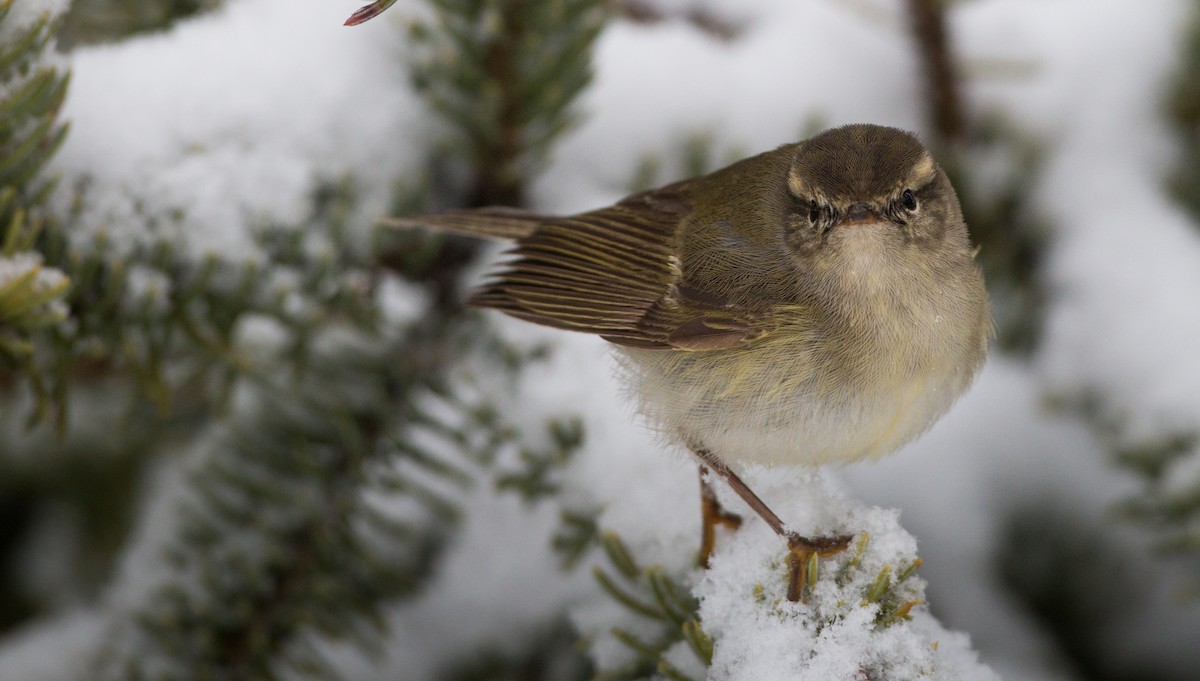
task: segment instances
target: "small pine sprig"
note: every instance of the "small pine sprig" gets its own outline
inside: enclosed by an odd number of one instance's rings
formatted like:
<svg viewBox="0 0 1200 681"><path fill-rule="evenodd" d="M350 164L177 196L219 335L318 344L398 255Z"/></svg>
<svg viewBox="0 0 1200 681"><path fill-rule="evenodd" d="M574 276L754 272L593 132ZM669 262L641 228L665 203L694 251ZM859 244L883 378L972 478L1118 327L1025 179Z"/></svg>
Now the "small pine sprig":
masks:
<svg viewBox="0 0 1200 681"><path fill-rule="evenodd" d="M1175 167L1167 179L1168 188L1177 200L1196 218L1196 222L1200 225L1200 12L1193 11L1186 32L1181 41L1182 54L1173 76L1167 85L1167 96L1164 103L1164 116L1173 129L1179 152L1175 156Z"/></svg>
<svg viewBox="0 0 1200 681"><path fill-rule="evenodd" d="M454 147L474 173L466 205L523 205L525 183L541 168L555 143L579 120L574 101L591 80L591 47L609 15L606 0L429 0L435 15L432 22L415 21L410 28L410 39L419 54L411 69L413 84L431 108L454 127Z"/></svg>
<svg viewBox="0 0 1200 681"><path fill-rule="evenodd" d="M66 137L67 126L57 119L70 78L47 64L44 58L53 31L52 18L43 16L9 36L0 46L0 264L0 327L7 338L8 360L28 354L28 348L20 348L15 355L13 333L61 320L61 304L49 313L50 303L60 300L68 285L66 277L43 265L37 247L48 219L42 208L54 186L54 181L42 177L42 171ZM0 0L0 29L12 11L12 0Z"/></svg>
<svg viewBox="0 0 1200 681"><path fill-rule="evenodd" d="M622 618L625 624L611 627L606 633L628 650L633 661L600 669L595 679L605 681L632 681L653 676L680 681L693 680L697 669L711 667L715 648L721 644L703 628L698 600L689 585L695 575L672 575L659 566L643 566L616 533L602 530L594 535L605 556L605 565L594 568L594 575L605 594L626 613ZM757 583L743 595L780 621L804 621L809 636L819 637L821 633L851 618L852 611L866 612L875 631L880 632L911 621L914 609L924 604L923 583L915 574L923 562L918 557L895 564L879 562L879 556L871 556L870 534L862 531L850 550L826 559L813 558L806 573L805 594L808 602L799 604L783 599L785 561L780 560L771 571L780 578L772 587Z"/></svg>
<svg viewBox="0 0 1200 681"><path fill-rule="evenodd" d="M527 443L519 446L517 450L517 460L510 464L495 471L497 489L514 491L527 501L554 495L561 489L557 476L583 444L585 436L582 420L577 416L551 418L545 425L549 441L546 447L534 447Z"/></svg>
<svg viewBox="0 0 1200 681"><path fill-rule="evenodd" d="M0 224L8 224L18 211L28 212L41 204L55 185L52 179L40 178L40 173L61 145L67 133L67 126L58 121L58 113L66 94L69 77L48 64L45 56L53 30L52 17L44 14L29 26L14 32L0 47L0 122L0 187L13 187L20 200L5 207ZM0 28L8 18L14 0L0 0Z"/></svg>
<svg viewBox="0 0 1200 681"><path fill-rule="evenodd" d="M1085 390L1077 394L1054 395L1048 402L1051 408L1077 416L1095 433L1097 441L1106 443L1107 454L1115 464L1136 478L1139 484L1137 491L1123 500L1115 509L1121 518L1145 531L1148 544L1164 556L1183 561L1193 567L1190 573L1200 575L1200 429L1178 428L1159 433L1134 437L1126 418L1115 411L1111 404L1094 391ZM1200 594L1200 577L1182 585L1183 590Z"/></svg>
<svg viewBox="0 0 1200 681"><path fill-rule="evenodd" d="M1065 405L1081 414L1102 437L1102 441L1111 443L1110 452L1116 462L1139 479L1141 490L1124 504L1123 510L1128 517L1152 533L1158 546L1166 552L1192 562L1194 574L1200 575L1200 428L1181 428L1148 437L1130 438L1121 418L1095 394L1083 394L1076 399L1062 400ZM1200 230L1200 9L1192 2L1191 14L1180 41L1179 61L1166 84L1162 112L1175 141L1174 166L1166 177L1166 186L1173 198L1191 215L1193 226ZM1189 588L1200 591L1199 577Z"/></svg>
<svg viewBox="0 0 1200 681"><path fill-rule="evenodd" d="M41 15L30 25L9 33L0 47L0 386L22 374L34 374L39 370L34 361L33 332L63 321L67 315L63 299L71 283L60 270L46 265L39 249L40 239L52 219L43 211L44 201L55 185L54 180L45 178L42 171L64 141L68 126L58 121L58 113L66 93L69 77L48 64L45 57L53 28L51 16ZM12 7L12 0L0 0L0 28L4 28ZM29 377L35 385L45 382L40 375Z"/></svg>
<svg viewBox="0 0 1200 681"><path fill-rule="evenodd" d="M345 231L345 209L356 200L351 180L317 189L307 231L294 226L264 225L256 235L267 265L251 262L233 263L211 255L197 258L176 244L165 241L139 243L121 249L102 232L86 244L71 244L62 230L56 230L42 243L47 263L70 274L73 284L66 301L70 309L69 327L49 330L41 337L44 380L36 382L31 424L52 420L61 432L69 423L72 393L81 382L114 381L113 393L125 394L116 386L127 382L135 389L129 400L149 400L164 417L183 404L200 410L222 409L237 378L253 369L254 362L236 347L236 338L246 319L268 317L291 335L290 352L285 358L296 372L305 370L306 349L322 324L347 318L363 320L369 313L369 300L360 294L368 277ZM325 251L311 248L317 242L327 247Z"/></svg>
<svg viewBox="0 0 1200 681"><path fill-rule="evenodd" d="M567 465L582 447L586 436L582 420L575 414L552 415L541 424L541 432L511 422L497 404L498 395L487 390L479 391L473 384L478 370L486 371L492 381L498 376L514 381L521 370L545 357L546 347L539 345L521 348L485 332L473 339L479 356L487 358L486 366L460 368L456 376L464 385L457 391L425 396L430 408L417 410L413 418L427 433L441 440L471 464L485 470L497 492L517 494L524 502L533 503L555 495L562 489L560 477Z"/></svg>
<svg viewBox="0 0 1200 681"><path fill-rule="evenodd" d="M883 629L911 619L911 611L924 602L917 589L911 588L909 583L923 562L919 557L900 565L885 564L872 574L864 572L863 560L870 542L870 533L862 532L857 535L853 548L830 559L823 559L814 553L810 557L805 573L806 582L801 586L801 602L806 603L814 598L820 584L822 602L836 604L833 608L818 607L815 612L815 627L819 631L843 618L848 607L874 608L874 627ZM766 600L766 589L761 583L754 588L754 596L760 603ZM778 599L771 604L784 617L784 600Z"/></svg>
<svg viewBox="0 0 1200 681"><path fill-rule="evenodd" d="M596 545L601 535L598 522L599 509L582 510L565 508L560 511L560 525L551 539L551 546L559 556L561 566L567 570L573 569Z"/></svg>
<svg viewBox="0 0 1200 681"><path fill-rule="evenodd" d="M367 321L376 303L362 292L378 274L346 223L358 198L353 177L320 185L313 193L310 216L301 224L259 226L253 234L263 257L257 262L232 262L213 255L197 256L167 240L118 245L102 231L85 243L72 243L64 229L43 230L39 244L45 256L43 268L53 267L69 274L72 285L64 300L70 309L69 323L40 333L38 371L29 376L34 391L28 422L32 425L52 422L61 433L69 426L73 393L81 384L111 381L110 392L124 396L126 383L133 388L128 401L149 401L162 414L223 408L238 377L253 369L253 360L236 347L237 336L248 320L268 318L290 334L290 349L284 360L297 372L304 371L312 338L322 325L346 319ZM413 267L422 267L422 259L413 257Z"/></svg>
<svg viewBox="0 0 1200 681"><path fill-rule="evenodd" d="M894 569L892 565L883 565L859 602L860 607L876 606L875 623L878 628L885 628L911 619L911 612L913 608L922 604L923 600L915 595L911 590L903 588L908 580L913 577L923 561L919 556L906 564ZM862 558L866 551L871 536L864 532L859 535L855 546L854 555L837 570L833 582L840 588L847 588L854 579L854 572L862 570ZM809 574L816 574L815 569Z"/></svg>
<svg viewBox="0 0 1200 681"><path fill-rule="evenodd" d="M658 674L673 681L695 681L668 658L668 652L684 643L699 663L705 667L712 663L713 641L703 630L698 613L699 604L681 577L668 574L661 566L643 566L638 563L626 545L615 532L605 531L598 536L610 569L594 567L594 576L604 591L616 602L642 618L657 623L653 635L637 634L623 627L613 627L609 634L635 654L635 662L625 667L599 670L594 681L622 681L646 678Z"/></svg>
<svg viewBox="0 0 1200 681"><path fill-rule="evenodd" d="M228 410L193 471L165 549L173 572L114 627L100 658L101 678L287 678L288 669L313 678L337 678L332 666L322 655L320 641L345 641L377 654L385 640L384 609L418 593L460 518L457 499L468 486L491 483L533 499L553 489L551 471L582 442L582 430L572 419L547 423L548 448L520 445L524 438L483 395L455 387L444 371L465 352L477 352L514 374L540 352L500 352L504 345L480 329L431 331L428 318L416 316L399 330L389 330L376 315L379 287L359 289L363 307L331 306L347 313L324 318L311 334L279 345L274 352L296 368L291 372L259 370L249 362L236 375L237 408ZM302 262L304 249L291 250L291 232L274 234L275 262Z"/></svg>
<svg viewBox="0 0 1200 681"><path fill-rule="evenodd" d="M406 446L413 426L411 396L420 383L429 379L403 359L414 347L408 336L381 345L346 328L333 328L315 338L309 369L300 380L264 374L242 399L249 404L231 412L192 469L186 495L175 510L178 525L166 541L165 552L171 570L168 577L115 625L100 659L101 678L286 678L288 669L311 678L333 678L332 668L321 654L318 640L345 640L376 654L384 641L383 607L419 590L459 513L451 495L467 483L435 459Z"/></svg>
<svg viewBox="0 0 1200 681"><path fill-rule="evenodd" d="M1114 453L1116 462L1142 478L1143 483L1141 491L1122 505L1122 511L1133 521L1153 532L1157 547L1165 553L1200 562L1200 432L1175 432L1152 439L1117 447ZM1200 577L1189 588L1200 594Z"/></svg>
<svg viewBox="0 0 1200 681"><path fill-rule="evenodd" d="M4 246L0 248L0 362L10 362L17 365L32 357L34 348L29 336L30 331L54 325L66 319L67 309L62 300L70 285L69 279L57 269L44 267L41 254L32 250L20 248L19 238L4 240ZM20 222L11 225L9 235L20 232ZM0 195L0 204L5 200Z"/></svg>
<svg viewBox="0 0 1200 681"><path fill-rule="evenodd" d="M51 268L43 268L39 255L35 253L23 253L16 256L0 255L0 356L15 363L28 358L33 354L33 343L21 333L60 322L66 318L66 309L61 300L70 283L62 273Z"/></svg>

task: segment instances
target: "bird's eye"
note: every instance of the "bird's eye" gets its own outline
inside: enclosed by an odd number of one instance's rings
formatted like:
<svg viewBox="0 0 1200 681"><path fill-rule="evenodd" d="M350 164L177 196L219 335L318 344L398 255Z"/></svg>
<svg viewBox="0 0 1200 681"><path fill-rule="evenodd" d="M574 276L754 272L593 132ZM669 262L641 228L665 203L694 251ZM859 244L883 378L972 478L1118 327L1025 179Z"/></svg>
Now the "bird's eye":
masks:
<svg viewBox="0 0 1200 681"><path fill-rule="evenodd" d="M910 189L905 189L901 196L901 203L904 208L910 212L916 210L918 204L915 196Z"/></svg>
<svg viewBox="0 0 1200 681"><path fill-rule="evenodd" d="M820 207L815 200L810 200L808 217L810 222L815 224L820 219Z"/></svg>

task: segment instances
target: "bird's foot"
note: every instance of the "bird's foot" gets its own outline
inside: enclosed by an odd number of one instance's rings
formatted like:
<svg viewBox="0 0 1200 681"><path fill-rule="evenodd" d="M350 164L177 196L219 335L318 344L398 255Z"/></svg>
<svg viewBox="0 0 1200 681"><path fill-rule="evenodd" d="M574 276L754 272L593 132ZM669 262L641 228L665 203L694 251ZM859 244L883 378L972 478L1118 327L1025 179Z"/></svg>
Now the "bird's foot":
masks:
<svg viewBox="0 0 1200 681"><path fill-rule="evenodd" d="M719 525L735 531L740 528L743 521L741 516L725 509L720 503L714 491L706 478L706 472L702 466L701 471L701 500L702 522L702 537L698 563L706 570L710 565L711 557L715 547L716 527Z"/></svg>
<svg viewBox="0 0 1200 681"><path fill-rule="evenodd" d="M809 538L790 531L787 536L789 550L788 565L789 571L787 597L792 602L804 602L816 579L819 558L829 557L847 549L853 535L840 535Z"/></svg>
<svg viewBox="0 0 1200 681"><path fill-rule="evenodd" d="M741 524L741 518L722 509L706 477L705 466L720 475L730 486L768 525L774 532L788 541L789 555L788 599L793 602L802 601L815 582L820 558L834 555L846 549L853 535L840 535L810 538L787 530L782 520L726 465L709 450L694 446L693 451L701 461L701 489L703 530L700 560L701 566L708 567L714 544L715 527L718 523L735 529Z"/></svg>
<svg viewBox="0 0 1200 681"><path fill-rule="evenodd" d="M722 507L715 497L704 496L702 500L702 538L699 557L699 565L706 569L710 567L710 561L715 545L716 526L722 526L735 531L742 525L743 520L741 516L726 510Z"/></svg>

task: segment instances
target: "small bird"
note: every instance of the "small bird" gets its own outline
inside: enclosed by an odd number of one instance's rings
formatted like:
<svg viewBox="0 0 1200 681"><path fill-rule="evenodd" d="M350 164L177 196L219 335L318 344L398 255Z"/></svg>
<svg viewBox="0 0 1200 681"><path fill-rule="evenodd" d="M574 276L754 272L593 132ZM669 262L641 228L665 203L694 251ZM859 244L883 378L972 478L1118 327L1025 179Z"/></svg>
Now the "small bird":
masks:
<svg viewBox="0 0 1200 681"><path fill-rule="evenodd" d="M850 536L805 537L791 531L729 466L743 463L810 466L885 456L927 430L969 386L985 358L992 327L987 295L956 194L945 173L913 134L889 127L856 123L742 160L709 174L632 195L609 207L568 216L543 215L507 208L457 210L388 221L396 227L420 226L516 242L508 259L468 301L546 326L596 334L615 345L622 371L650 424L691 450L701 462L703 529L700 561L707 566L718 523L736 528L741 520L720 508L703 472L705 466L717 473L789 544L789 600L799 600L810 561L846 548Z"/></svg>

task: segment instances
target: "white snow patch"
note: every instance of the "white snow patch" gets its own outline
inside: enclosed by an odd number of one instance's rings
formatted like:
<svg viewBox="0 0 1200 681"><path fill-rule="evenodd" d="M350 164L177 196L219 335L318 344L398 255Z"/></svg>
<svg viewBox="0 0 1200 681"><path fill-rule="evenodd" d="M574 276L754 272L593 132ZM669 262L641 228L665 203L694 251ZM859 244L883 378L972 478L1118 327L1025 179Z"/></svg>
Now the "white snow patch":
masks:
<svg viewBox="0 0 1200 681"><path fill-rule="evenodd" d="M61 201L69 201L76 185L86 186L80 227L88 233L107 233L119 248L160 238L181 243L198 255L216 253L235 260L254 259L257 251L247 230L263 222L294 223L306 216L309 196L319 183L354 174L365 186L363 209L368 217L384 213L395 179L423 163L430 124L405 82L402 27L386 22L358 32L341 26L345 9L334 3L300 7L288 0L244 0L181 23L169 31L102 46L82 48L72 55L72 85L62 115L73 127L54 164L63 177Z"/></svg>

